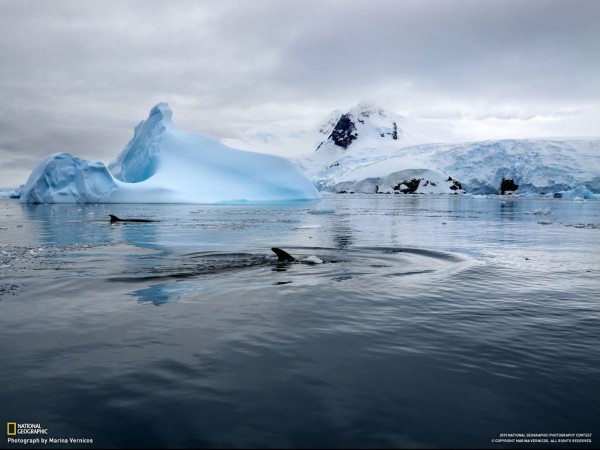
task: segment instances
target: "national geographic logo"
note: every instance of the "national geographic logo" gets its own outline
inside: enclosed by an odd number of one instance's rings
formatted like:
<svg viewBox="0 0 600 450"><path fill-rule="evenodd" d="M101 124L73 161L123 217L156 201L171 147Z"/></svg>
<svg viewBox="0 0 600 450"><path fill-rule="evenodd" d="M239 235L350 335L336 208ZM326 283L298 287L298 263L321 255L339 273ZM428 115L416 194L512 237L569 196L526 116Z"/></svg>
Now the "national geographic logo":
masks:
<svg viewBox="0 0 600 450"><path fill-rule="evenodd" d="M24 435L48 435L48 429L43 427L38 423L27 423L7 422L6 428L6 432L8 436Z"/></svg>
<svg viewBox="0 0 600 450"><path fill-rule="evenodd" d="M54 437L48 436L48 428L44 428L40 423L30 423L8 422L6 424L7 444L30 445L68 444L79 447L85 444L94 444L93 438L67 437Z"/></svg>

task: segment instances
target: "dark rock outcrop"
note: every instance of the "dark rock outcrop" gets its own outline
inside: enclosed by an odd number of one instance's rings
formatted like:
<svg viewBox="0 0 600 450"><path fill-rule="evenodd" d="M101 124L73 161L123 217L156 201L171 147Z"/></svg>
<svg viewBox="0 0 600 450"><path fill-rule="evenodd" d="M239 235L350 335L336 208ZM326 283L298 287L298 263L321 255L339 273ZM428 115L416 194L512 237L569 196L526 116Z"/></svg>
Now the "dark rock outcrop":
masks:
<svg viewBox="0 0 600 450"><path fill-rule="evenodd" d="M418 188L421 180L416 178L412 178L414 179L404 181L395 186L393 186L394 191L397 192L401 192L405 194L411 194L415 192Z"/></svg>
<svg viewBox="0 0 600 450"><path fill-rule="evenodd" d="M505 194L514 192L515 191L519 188L519 185L515 183L512 179L507 179L503 178L500 187L501 195L505 195Z"/></svg>
<svg viewBox="0 0 600 450"><path fill-rule="evenodd" d="M343 114L338 121L329 137L336 145L347 149L353 141L357 139L358 135L356 131L356 127L354 123L347 114Z"/></svg>
<svg viewBox="0 0 600 450"><path fill-rule="evenodd" d="M442 173L427 169L406 169L391 173L383 177L371 177L356 181L351 180L339 182L332 186L323 183L322 186L326 189L339 193L344 192L353 192L367 194L454 194L459 194L463 192L461 183Z"/></svg>
<svg viewBox="0 0 600 450"><path fill-rule="evenodd" d="M450 187L451 190L456 191L462 190L462 186L460 182L456 180L449 176L447 180L447 182L451 182L452 183Z"/></svg>

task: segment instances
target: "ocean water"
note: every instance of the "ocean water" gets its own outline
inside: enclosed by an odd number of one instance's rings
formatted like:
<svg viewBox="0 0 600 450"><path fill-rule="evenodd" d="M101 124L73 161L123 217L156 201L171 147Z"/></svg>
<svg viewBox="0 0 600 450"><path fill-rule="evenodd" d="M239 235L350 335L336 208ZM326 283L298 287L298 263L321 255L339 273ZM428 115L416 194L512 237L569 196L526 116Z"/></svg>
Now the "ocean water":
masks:
<svg viewBox="0 0 600 450"><path fill-rule="evenodd" d="M34 423L49 431L41 437L93 439L77 448L209 447L592 448L600 444L600 202L499 197L337 195L318 202L281 205L20 205L14 200L0 198L0 422ZM108 213L124 217L151 218L159 222L109 224ZM296 257L294 263L278 263L270 247L281 247ZM11 443L2 435L0 448L50 448L54 445Z"/></svg>

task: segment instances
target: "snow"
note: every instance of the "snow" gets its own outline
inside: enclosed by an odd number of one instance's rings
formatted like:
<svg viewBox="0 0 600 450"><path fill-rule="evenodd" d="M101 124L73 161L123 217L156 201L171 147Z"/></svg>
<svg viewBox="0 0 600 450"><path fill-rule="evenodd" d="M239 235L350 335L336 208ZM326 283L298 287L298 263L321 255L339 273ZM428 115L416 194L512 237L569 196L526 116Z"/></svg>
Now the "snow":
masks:
<svg viewBox="0 0 600 450"><path fill-rule="evenodd" d="M256 129L239 141L240 146L264 152L282 154L282 148L292 148L296 163L320 190L369 193L398 191L388 189L396 185L397 179L385 181L387 177L397 178L399 172L414 170L425 171L416 193L456 193L454 181L460 182L464 192L476 195L498 195L503 178L512 180L520 186L513 194L519 196L557 196L586 199L600 198L600 139L510 139L467 142L448 125L438 120L399 117L373 105L361 104L345 112L335 111L312 129L293 129L280 126L270 128L270 140L259 141L260 130ZM349 145L337 145L331 134L342 116L349 118L352 125L338 142ZM292 139L292 135L301 135L303 139ZM396 128L396 140L392 137ZM299 151L302 144L305 152Z"/></svg>
<svg viewBox="0 0 600 450"><path fill-rule="evenodd" d="M22 190L21 203L211 203L274 202L318 199L320 195L311 182L290 161L277 156L237 150L200 133L182 131L172 122L172 111L166 103L160 103L151 110L148 118L135 128L134 136L121 153L107 167L101 162L83 160L67 153L54 154L45 158L36 166Z"/></svg>
<svg viewBox="0 0 600 450"><path fill-rule="evenodd" d="M380 152L362 160L358 166L346 167L345 172L351 171L362 173L377 171L400 164L424 167L439 171L460 182L465 192L475 194L499 194L502 179L512 179L519 187L514 194L519 195L537 196L560 193L565 197L573 195L583 198L591 198L600 193L600 140L541 140L524 139L522 140L508 140L486 141L457 144L427 144L407 147ZM322 173L318 175L326 178L327 174Z"/></svg>
<svg viewBox="0 0 600 450"><path fill-rule="evenodd" d="M391 173L387 176L366 178L358 182L346 181L335 184L331 189L336 192L361 193L403 193L426 194L454 194L462 192L460 186L456 185L453 179L441 172L427 169L407 169Z"/></svg>
<svg viewBox="0 0 600 450"><path fill-rule="evenodd" d="M295 160L320 189L339 192L380 193L397 193L401 192L437 194L462 192L447 174L410 158L388 158L397 149L419 141L413 133L405 130L408 121L403 117L391 115L375 105L361 104L338 117L344 120L333 126L338 129L338 136L331 132L315 151ZM418 180L418 187L414 185L413 179ZM409 182L410 187L403 182Z"/></svg>
<svg viewBox="0 0 600 450"><path fill-rule="evenodd" d="M423 170L438 171L438 176L431 175L428 193L449 193L440 182L440 178L449 177L460 182L465 192L476 194L498 194L502 179L510 179L519 185L516 195L542 195L560 193L565 197L593 198L600 193L600 140L503 140L462 143L430 144L407 145L403 137L409 134L398 129L398 141L390 141L377 134L382 128L381 119L393 120L387 114L376 114L380 123L361 123L362 132L357 125L358 137L345 150L329 140L316 151L297 161L319 188L337 190L336 184L352 182L356 184L356 192L372 192L374 183L381 185L384 178L395 172L407 170ZM440 189L431 189L431 182L435 182ZM389 191L387 182L384 190Z"/></svg>
<svg viewBox="0 0 600 450"><path fill-rule="evenodd" d="M522 140L506 140L475 142L458 145L442 145L403 149L419 153L425 162L450 174L461 181L466 191L478 194L497 194L502 178L514 180L519 186L515 193L521 195L540 195L559 192L567 192L581 186L590 185L593 190L594 180L600 178L600 141L568 141L538 140L524 139Z"/></svg>

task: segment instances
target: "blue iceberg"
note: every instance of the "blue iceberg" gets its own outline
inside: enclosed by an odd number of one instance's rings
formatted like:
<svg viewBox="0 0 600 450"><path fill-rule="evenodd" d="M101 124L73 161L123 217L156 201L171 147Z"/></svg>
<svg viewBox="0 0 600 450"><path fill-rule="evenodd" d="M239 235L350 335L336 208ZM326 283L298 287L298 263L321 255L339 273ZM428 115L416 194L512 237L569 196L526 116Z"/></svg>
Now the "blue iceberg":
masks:
<svg viewBox="0 0 600 450"><path fill-rule="evenodd" d="M68 153L57 153L44 158L34 169L22 190L20 203L225 203L248 202L275 202L319 199L320 195L310 180L303 175L298 168L285 158L272 155L239 150L229 147L221 142L200 133L181 130L172 122L172 111L166 103L160 103L151 110L148 118L137 126L132 139L118 156L106 167L102 162L82 160Z"/></svg>

